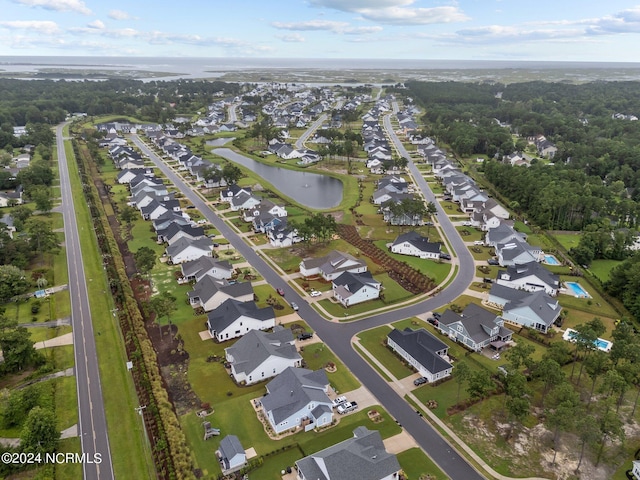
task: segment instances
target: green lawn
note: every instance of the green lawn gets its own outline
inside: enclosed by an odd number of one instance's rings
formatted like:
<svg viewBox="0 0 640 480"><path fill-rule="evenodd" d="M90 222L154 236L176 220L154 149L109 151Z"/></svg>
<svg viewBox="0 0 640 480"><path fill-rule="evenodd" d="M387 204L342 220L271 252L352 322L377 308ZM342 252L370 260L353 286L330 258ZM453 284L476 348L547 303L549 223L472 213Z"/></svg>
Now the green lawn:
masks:
<svg viewBox="0 0 640 480"><path fill-rule="evenodd" d="M572 248L578 246L581 236L581 232L577 232L573 233L553 234L553 237L558 240L558 241L567 251Z"/></svg>
<svg viewBox="0 0 640 480"><path fill-rule="evenodd" d="M402 469L409 479L419 479L423 475L430 475L433 480L444 480L448 479L447 475L419 448L413 448L397 454L397 458L402 468Z"/></svg>
<svg viewBox="0 0 640 480"><path fill-rule="evenodd" d="M110 295L105 294L108 288L101 257L97 255L98 245L91 224L91 218L86 200L83 196L80 180L71 142L65 140L65 151L67 155L77 220L80 227L80 238L87 281L87 287L91 305L92 319L98 356L100 363L100 378L105 406L105 412L109 433L110 448L112 454L114 474L116 478L143 478L147 477L150 452L146 449L144 433L134 435L139 418L135 410L139 404L131 376L126 367L126 357L120 331L111 314L114 305ZM68 347L57 347L55 352Z"/></svg>
<svg viewBox="0 0 640 480"><path fill-rule="evenodd" d="M347 392L359 388L361 385L351 373L327 346L322 343L315 343L307 346L300 352L308 369L317 370L325 367L329 362L333 362L336 366L336 372L327 372L328 379L332 387L338 392Z"/></svg>
<svg viewBox="0 0 640 480"><path fill-rule="evenodd" d="M485 232L483 232L472 227L461 226L457 226L456 229L460 234L463 240L467 242L471 241L484 240L485 236Z"/></svg>
<svg viewBox="0 0 640 480"><path fill-rule="evenodd" d="M437 284L441 283L447 276L451 268L451 264L445 262L428 259L423 259L413 256L397 254L387 251L386 245L387 241L385 240L379 240L374 242L374 244L386 252L391 257L401 262L404 262L417 270L433 279ZM435 233L434 228L430 231Z"/></svg>
<svg viewBox="0 0 640 480"><path fill-rule="evenodd" d="M388 371L397 379L402 379L414 373L413 369L409 368L403 360L395 354L383 343L388 335L392 330L388 326L384 325L379 327L359 333L358 336L361 346L363 347L387 368ZM365 360L369 361L366 357Z"/></svg>
<svg viewBox="0 0 640 480"><path fill-rule="evenodd" d="M561 305L566 308L572 308L591 313L596 316L618 317L617 313L609 303L605 301L597 291L583 279L575 277L561 276L561 282L578 282L587 292L592 298L577 298L567 289L568 294L560 294L557 298Z"/></svg>
<svg viewBox="0 0 640 480"><path fill-rule="evenodd" d="M601 259L597 260L593 260L590 265L588 271L598 278L601 282L605 282L609 280L611 270L617 266L622 263L622 261L616 260L610 260Z"/></svg>

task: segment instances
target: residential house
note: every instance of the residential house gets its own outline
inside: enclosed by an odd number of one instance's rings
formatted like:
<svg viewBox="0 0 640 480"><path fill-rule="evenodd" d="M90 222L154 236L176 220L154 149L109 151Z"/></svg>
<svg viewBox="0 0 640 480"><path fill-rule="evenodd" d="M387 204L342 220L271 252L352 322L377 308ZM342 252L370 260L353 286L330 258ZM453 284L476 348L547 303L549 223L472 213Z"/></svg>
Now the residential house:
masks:
<svg viewBox="0 0 640 480"><path fill-rule="evenodd" d="M381 283L374 279L370 272L354 273L346 271L336 278L332 280L333 297L345 307L348 307L365 301L380 298Z"/></svg>
<svg viewBox="0 0 640 480"><path fill-rule="evenodd" d="M221 261L212 257L204 256L195 260L189 261L181 264L181 269L183 277L186 281L199 281L206 276L210 276L216 279L228 279L232 277L233 271L232 265L227 261Z"/></svg>
<svg viewBox="0 0 640 480"><path fill-rule="evenodd" d="M10 214L4 214L0 219L0 231L5 230L10 238L13 239L13 235L16 231L13 218Z"/></svg>
<svg viewBox="0 0 640 480"><path fill-rule="evenodd" d="M560 279L558 275L552 273L542 265L536 262L530 262L525 264L508 266L506 270L499 271L496 278L495 283L506 286L510 288L519 289L531 292L542 290L551 296L556 296L560 287Z"/></svg>
<svg viewBox="0 0 640 480"><path fill-rule="evenodd" d="M183 225L172 223L164 230L157 232L159 242L164 242L171 245L181 238L186 238L192 240L204 237L204 229L201 227L195 227L191 225Z"/></svg>
<svg viewBox="0 0 640 480"><path fill-rule="evenodd" d="M226 435L220 442L217 453L221 466L221 470L226 473L232 472L241 468L247 463L246 453L237 436L233 435Z"/></svg>
<svg viewBox="0 0 640 480"><path fill-rule="evenodd" d="M506 223L502 222L498 227L489 229L486 235L485 244L495 248L499 244L505 244L513 240L518 240L524 242L526 241L526 235L517 231Z"/></svg>
<svg viewBox="0 0 640 480"><path fill-rule="evenodd" d="M300 242L301 240L298 235L298 230L288 225L286 218L278 218L273 221L277 221L273 227L267 230L267 236L271 245L276 248L289 247L294 243Z"/></svg>
<svg viewBox="0 0 640 480"><path fill-rule="evenodd" d="M453 367L449 362L448 351L448 346L443 342L424 329L413 330L409 328L402 330L394 329L387 337L387 345L417 370L422 377L426 378L428 382L433 382L446 377L450 375Z"/></svg>
<svg viewBox="0 0 640 480"><path fill-rule="evenodd" d="M359 426L353 432L353 437L337 444L315 453L296 462L297 480L394 480L399 478L401 467L395 455L387 452L378 430L369 430L363 426Z"/></svg>
<svg viewBox="0 0 640 480"><path fill-rule="evenodd" d="M543 333L547 333L550 327L557 321L561 314L562 308L557 300L541 290L534 292L530 292L514 289L498 284L493 284L489 293L488 304L496 307L502 310L501 316L505 322L538 330Z"/></svg>
<svg viewBox="0 0 640 480"><path fill-rule="evenodd" d="M22 204L23 203L22 194L22 186L13 191L0 191L0 207L9 207Z"/></svg>
<svg viewBox="0 0 640 480"><path fill-rule="evenodd" d="M289 367L277 376L266 385L267 394L260 399L260 403L265 416L276 434L300 427L307 431L317 427L327 426L331 424L333 419L332 401L328 397L329 382L324 369L313 371L307 369Z"/></svg>
<svg viewBox="0 0 640 480"><path fill-rule="evenodd" d="M219 279L205 274L194 286L192 291L188 292L189 302L193 308L201 307L206 312L212 311L228 299L231 298L238 301L245 302L253 300L254 296L253 288L251 282L235 282L231 283L224 279Z"/></svg>
<svg viewBox="0 0 640 480"><path fill-rule="evenodd" d="M252 330L247 333L232 346L225 349L225 356L230 365L232 375L237 383L251 384L274 377L290 367L301 367L302 358L295 346L295 340L291 330L278 325L274 329L272 334L257 330Z"/></svg>
<svg viewBox="0 0 640 480"><path fill-rule="evenodd" d="M429 242L428 238L422 236L417 232L411 231L400 235L395 239L390 248L393 253L415 256L424 259L436 259L440 258L441 248L441 242Z"/></svg>
<svg viewBox="0 0 640 480"><path fill-rule="evenodd" d="M173 265L176 265L188 261L197 259L203 256L212 256L213 245L210 239L206 237L194 240L190 240L186 238L181 238L166 248L166 254Z"/></svg>
<svg viewBox="0 0 640 480"><path fill-rule="evenodd" d="M361 273L367 271L368 267L365 261L356 258L349 254L334 250L324 257L314 258L306 258L301 261L299 266L301 275L305 277L321 276L325 280L330 281L336 278L344 272Z"/></svg>
<svg viewBox="0 0 640 480"><path fill-rule="evenodd" d="M507 266L523 264L531 262L538 262L543 258L543 253L540 247L531 246L525 241L520 240L516 238L504 243L500 243L495 246L496 253L500 266Z"/></svg>
<svg viewBox="0 0 640 480"><path fill-rule="evenodd" d="M486 347L491 345L495 349L499 350L504 347L505 343L511 340L513 332L505 327L503 319L499 316L473 303L468 305L461 314L456 313L451 310L446 310L439 320L438 328L442 333L447 335L452 339L464 345L468 348L474 351L479 351Z"/></svg>
<svg viewBox="0 0 640 480"><path fill-rule="evenodd" d="M272 307L258 308L254 301L242 302L232 298L228 298L219 306L208 314L207 327L212 337L219 342L228 340L242 336L251 330L266 330L275 327L275 314Z"/></svg>
<svg viewBox="0 0 640 480"><path fill-rule="evenodd" d="M261 202L260 198L256 197L251 194L244 192L240 192L240 193L228 199L231 210L236 211L242 210L251 209L257 206Z"/></svg>
<svg viewBox="0 0 640 480"><path fill-rule="evenodd" d="M156 232L160 231L168 227L171 223L176 223L180 225L188 225L191 223L189 217L184 213L171 211L167 212L156 219L152 223L153 227Z"/></svg>

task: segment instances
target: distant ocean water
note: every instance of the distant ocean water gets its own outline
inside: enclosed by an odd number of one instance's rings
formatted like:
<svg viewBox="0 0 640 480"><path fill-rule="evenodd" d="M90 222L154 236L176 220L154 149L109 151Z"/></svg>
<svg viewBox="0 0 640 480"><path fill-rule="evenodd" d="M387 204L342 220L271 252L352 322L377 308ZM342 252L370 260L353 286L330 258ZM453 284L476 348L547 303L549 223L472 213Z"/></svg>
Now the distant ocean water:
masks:
<svg viewBox="0 0 640 480"><path fill-rule="evenodd" d="M640 63L607 62L568 62L475 60L375 59L304 59L282 58L227 58L149 57L31 56L0 56L0 71L13 72L31 72L48 68L135 70L176 74L181 78L214 78L228 72L247 70L289 69L354 71L361 70L422 70L426 71L443 70L505 70L510 69L535 71L540 70L609 70L614 77L616 72L635 70L640 71Z"/></svg>

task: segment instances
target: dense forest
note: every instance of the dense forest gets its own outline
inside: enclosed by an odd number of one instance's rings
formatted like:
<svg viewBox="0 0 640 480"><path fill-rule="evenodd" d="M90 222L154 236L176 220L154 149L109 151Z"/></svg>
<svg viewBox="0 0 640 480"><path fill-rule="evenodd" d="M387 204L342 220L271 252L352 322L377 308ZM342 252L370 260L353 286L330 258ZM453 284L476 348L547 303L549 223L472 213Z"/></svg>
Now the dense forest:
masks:
<svg viewBox="0 0 640 480"><path fill-rule="evenodd" d="M544 229L555 230L578 230L583 232L579 245L569 251L579 265L589 264L594 259L627 260L611 272L611 279L605 286L609 293L619 298L636 318L640 318L639 294L640 256L628 248L632 243L640 222L640 120L640 82L597 82L582 84L549 83L537 81L506 85L487 83L482 84L406 82L410 95L425 111L424 117L425 131L441 145L447 145L459 159L483 154L488 159L479 170L509 202L510 207ZM502 161L505 155L526 151L529 143L527 137L542 135L559 149L552 160L533 158L529 166L513 166Z"/></svg>

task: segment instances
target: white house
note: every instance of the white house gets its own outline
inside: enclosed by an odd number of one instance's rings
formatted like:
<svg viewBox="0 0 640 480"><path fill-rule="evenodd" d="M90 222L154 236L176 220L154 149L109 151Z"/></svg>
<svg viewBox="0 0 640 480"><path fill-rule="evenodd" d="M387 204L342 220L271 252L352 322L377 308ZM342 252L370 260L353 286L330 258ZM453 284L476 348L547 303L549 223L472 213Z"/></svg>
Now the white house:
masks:
<svg viewBox="0 0 640 480"><path fill-rule="evenodd" d="M411 231L400 235L396 238L390 248L393 253L415 256L424 259L436 259L440 258L441 248L441 243L437 242L429 242L428 238L420 235L416 231Z"/></svg>
<svg viewBox="0 0 640 480"><path fill-rule="evenodd" d="M506 270L502 270L498 272L495 283L506 286L510 288L525 290L531 292L542 290L551 296L556 296L560 287L560 280L558 275L552 273L542 265L536 262L530 262L525 264L509 266Z"/></svg>
<svg viewBox="0 0 640 480"><path fill-rule="evenodd" d="M325 256L318 258L306 258L302 260L299 266L302 277L311 277L319 275L328 281L332 280L344 272L361 273L367 271L367 265L365 261L357 259L351 255L334 250Z"/></svg>
<svg viewBox="0 0 640 480"><path fill-rule="evenodd" d="M166 248L166 253L170 261L174 264L179 264L188 261L197 259L203 256L212 256L213 245L210 239L206 237L193 240L186 238L182 238Z"/></svg>
<svg viewBox="0 0 640 480"><path fill-rule="evenodd" d="M241 302L245 302L253 300L254 296L253 288L250 282L238 282L230 283L223 279L217 279L206 274L201 280L197 282L192 291L188 292L189 301L193 308L201 307L206 312L213 310L227 300L231 298Z"/></svg>
<svg viewBox="0 0 640 480"><path fill-rule="evenodd" d="M370 272L357 273L345 272L332 281L332 288L334 298L341 303L345 308L365 301L379 298L381 286L381 283L374 279Z"/></svg>
<svg viewBox="0 0 640 480"><path fill-rule="evenodd" d="M229 298L223 302L220 306L208 314L207 326L212 337L220 342L239 337L245 334L251 330L266 330L275 327L275 314L272 307L258 308L254 301L242 302Z"/></svg>
<svg viewBox="0 0 640 480"><path fill-rule="evenodd" d="M633 463L632 474L635 478L636 480L640 480L640 460L634 460Z"/></svg>
<svg viewBox="0 0 640 480"><path fill-rule="evenodd" d="M218 456L221 466L222 471L228 473L239 469L245 465L247 460L245 451L236 435L228 435L221 439L218 451Z"/></svg>
<svg viewBox="0 0 640 480"><path fill-rule="evenodd" d="M295 340L291 331L281 326L275 326L272 334L256 330L249 331L231 347L225 349L225 357L230 364L233 377L237 383L244 383L248 385L276 376L289 367L301 367L302 358L295 347Z"/></svg>
<svg viewBox="0 0 640 480"><path fill-rule="evenodd" d="M443 342L424 329L414 330L407 328L403 330L394 329L387 337L387 345L417 370L422 377L426 378L429 383L446 377L450 375L453 367L449 362L448 351L448 346Z"/></svg>
<svg viewBox="0 0 640 480"><path fill-rule="evenodd" d="M315 453L296 462L297 480L353 480L394 480L398 478L401 467L395 455L387 452L378 430L369 430L363 426L359 426L353 432L353 437Z"/></svg>
<svg viewBox="0 0 640 480"><path fill-rule="evenodd" d="M530 245L525 241L513 239L505 243L498 243L495 247L496 253L500 266L506 266L524 264L531 262L537 262L541 260L543 253L540 247L535 247Z"/></svg>
<svg viewBox="0 0 640 480"><path fill-rule="evenodd" d="M286 369L266 385L267 394L260 399L261 406L264 413L276 434L301 427L306 431L319 427L330 425L333 419L332 401L328 397L329 382L324 369L313 371L307 369L290 367Z"/></svg>
<svg viewBox="0 0 640 480"><path fill-rule="evenodd" d="M230 279L233 273L233 266L227 261L221 261L208 256L203 256L198 259L187 262L181 264L181 269L183 277L186 281L199 281L206 276L210 276L217 279Z"/></svg>

